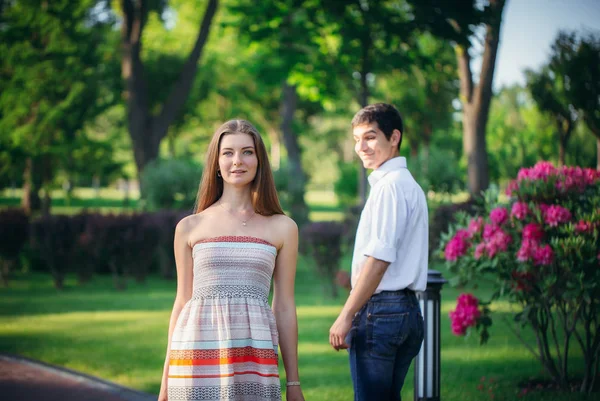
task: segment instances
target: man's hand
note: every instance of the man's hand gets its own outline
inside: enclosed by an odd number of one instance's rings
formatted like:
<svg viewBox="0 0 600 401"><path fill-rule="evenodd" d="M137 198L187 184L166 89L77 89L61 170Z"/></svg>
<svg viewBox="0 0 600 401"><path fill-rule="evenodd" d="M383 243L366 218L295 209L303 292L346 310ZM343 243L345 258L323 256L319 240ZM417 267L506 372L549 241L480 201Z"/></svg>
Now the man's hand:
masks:
<svg viewBox="0 0 600 401"><path fill-rule="evenodd" d="M345 339L349 332L351 328L352 324L352 317L348 317L343 314L340 314L332 326L330 332L329 341L333 348L337 350L349 348L349 344L345 343Z"/></svg>

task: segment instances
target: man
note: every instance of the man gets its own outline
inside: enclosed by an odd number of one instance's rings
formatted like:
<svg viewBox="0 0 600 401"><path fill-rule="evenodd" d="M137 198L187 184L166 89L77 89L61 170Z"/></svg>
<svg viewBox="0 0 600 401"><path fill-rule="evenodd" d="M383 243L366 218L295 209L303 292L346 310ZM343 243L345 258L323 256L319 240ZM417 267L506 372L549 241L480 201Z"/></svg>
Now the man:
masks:
<svg viewBox="0 0 600 401"><path fill-rule="evenodd" d="M355 149L365 168L374 170L368 177L371 190L358 224L352 263L351 292L339 316L330 330L330 344L337 350L349 348L350 365L356 401L378 401L399 400L405 377L412 360L419 352L423 338L423 321L415 292L425 290L427 278L428 250L428 214L425 194L407 169L405 157L398 157L403 135L402 118L394 106L382 103L367 106L358 112L352 120L353 135L356 142Z"/></svg>

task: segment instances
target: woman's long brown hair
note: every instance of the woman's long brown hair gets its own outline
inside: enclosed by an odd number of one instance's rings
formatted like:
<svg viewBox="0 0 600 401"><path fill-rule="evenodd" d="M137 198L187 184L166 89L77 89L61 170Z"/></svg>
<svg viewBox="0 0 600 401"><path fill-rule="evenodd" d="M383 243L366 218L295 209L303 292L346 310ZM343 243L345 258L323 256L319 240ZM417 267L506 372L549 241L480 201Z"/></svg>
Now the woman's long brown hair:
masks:
<svg viewBox="0 0 600 401"><path fill-rule="evenodd" d="M217 175L220 146L223 135L241 133L250 135L253 139L258 162L256 175L251 184L251 199L255 213L267 216L278 214L284 214L278 198L273 176L267 154L266 148L258 131L251 123L245 120L236 119L225 122L214 134L209 145L206 160L196 200L195 214L201 212L216 202L223 195L223 179Z"/></svg>

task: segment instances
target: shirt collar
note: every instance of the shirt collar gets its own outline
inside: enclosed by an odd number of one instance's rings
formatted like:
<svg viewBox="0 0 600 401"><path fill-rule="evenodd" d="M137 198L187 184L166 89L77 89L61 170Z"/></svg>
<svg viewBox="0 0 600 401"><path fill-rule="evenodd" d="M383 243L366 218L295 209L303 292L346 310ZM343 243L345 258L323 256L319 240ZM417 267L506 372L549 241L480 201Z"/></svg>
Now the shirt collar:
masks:
<svg viewBox="0 0 600 401"><path fill-rule="evenodd" d="M371 187L372 187L388 173L392 171L397 170L403 168L407 168L406 158L399 156L390 159L385 162L376 169L368 176L368 180Z"/></svg>

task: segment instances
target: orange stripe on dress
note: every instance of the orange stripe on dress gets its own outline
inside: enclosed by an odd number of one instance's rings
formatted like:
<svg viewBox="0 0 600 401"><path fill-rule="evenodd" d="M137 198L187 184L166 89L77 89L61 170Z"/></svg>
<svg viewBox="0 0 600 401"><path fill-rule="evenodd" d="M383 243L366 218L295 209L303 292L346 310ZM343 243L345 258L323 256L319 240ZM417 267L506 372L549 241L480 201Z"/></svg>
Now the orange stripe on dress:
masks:
<svg viewBox="0 0 600 401"><path fill-rule="evenodd" d="M192 378L207 378L205 379L214 378L231 377L235 375L244 375L249 374L256 375L264 377L279 377L279 373L269 374L262 373L255 371L245 371L243 372L236 372L228 374L206 375L168 375L168 378L179 378L183 379Z"/></svg>
<svg viewBox="0 0 600 401"><path fill-rule="evenodd" d="M191 365L195 366L202 365L222 365L236 363L253 362L265 365L278 365L278 359L274 358L261 358L250 356L242 356L240 357L221 358L207 359L170 359L170 365L181 366L187 366Z"/></svg>

